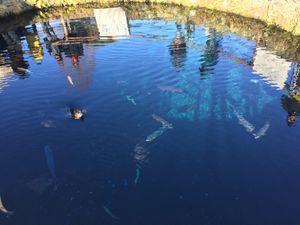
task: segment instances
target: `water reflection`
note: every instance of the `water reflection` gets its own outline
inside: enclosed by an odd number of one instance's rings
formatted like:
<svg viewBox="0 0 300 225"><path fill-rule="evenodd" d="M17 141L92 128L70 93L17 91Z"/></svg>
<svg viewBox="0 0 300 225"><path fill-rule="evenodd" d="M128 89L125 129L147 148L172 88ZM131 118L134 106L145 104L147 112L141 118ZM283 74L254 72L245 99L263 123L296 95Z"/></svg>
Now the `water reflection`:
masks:
<svg viewBox="0 0 300 225"><path fill-rule="evenodd" d="M22 47L21 38L23 34L24 29L19 29L16 31L11 31L4 33L1 34L2 39L1 42L1 49L2 49L7 52L3 61L9 63L13 71L19 74L21 78L25 78L27 73L18 69L19 68L29 69L29 65L28 62L24 59L23 52L24 54Z"/></svg>
<svg viewBox="0 0 300 225"><path fill-rule="evenodd" d="M187 49L186 43L186 39L183 33L182 29L182 25L176 23L176 37L173 39L172 40L170 47L170 56L171 54L173 64L177 70L180 70L183 66L186 56L186 47Z"/></svg>
<svg viewBox="0 0 300 225"><path fill-rule="evenodd" d="M95 65L95 55L94 48L83 47L84 43L89 42L94 42L97 38L97 30L95 24L95 20L92 18L85 18L81 20L72 20L66 19L61 18L60 22L55 22L55 29L51 26L50 22L42 23L43 30L45 33L45 42L48 52L54 57L58 64L61 70L65 77L70 76L74 82L74 86L79 89L86 89L90 85ZM56 34L56 31L64 33L61 35ZM62 36L62 38L58 38L58 36Z"/></svg>
<svg viewBox="0 0 300 225"><path fill-rule="evenodd" d="M295 73L290 63L258 45L248 42L241 43L235 36L217 32L215 28L204 28L205 43L199 44L195 35L194 13L189 12L185 23L175 22L175 36L170 40L169 51L173 65L179 73L185 69L192 70L186 63L189 48L200 55L199 73L203 80L200 86L188 77L181 79L177 85L170 88L184 90L178 94L170 96L170 109L168 114L176 118L187 118L191 121L212 116L218 119L234 117L234 113L223 99L225 98L212 90L216 78L213 77L217 64L224 59L228 59L236 63L236 67L230 68L228 75L227 95L226 99L233 104L242 115L251 111L251 114L256 107L257 112L262 111L263 107L273 99L258 82L258 94L255 108L249 109L251 99L243 97L241 86L232 86L230 81L238 82L241 69L252 69L268 83L282 90L289 73ZM21 78L29 76L29 63L23 54L30 54L36 63L41 63L43 59L43 45L40 41L42 35L48 53L53 56L66 80L71 79L74 87L81 90L89 88L96 65L96 49L84 43L100 43L104 46L115 41L121 37L128 37L130 33L127 18L124 10L120 8L109 8L107 9L97 9L93 10L94 16L78 19L71 19L60 16L59 20L39 23L43 31L38 31L36 24L19 28L15 31L1 32L2 65L9 65L15 73L19 74ZM291 97L286 97L283 104L284 109L288 109L286 102L290 102ZM26 41L29 52L24 51L22 41ZM293 110L287 110L293 119L296 115ZM171 87L161 83L158 87ZM112 22L104 18L114 18ZM253 82L259 81L252 78ZM212 95L217 96L213 100ZM268 63L272 61L278 63ZM295 95L291 99L296 99ZM233 39L236 43L232 44Z"/></svg>
<svg viewBox="0 0 300 225"><path fill-rule="evenodd" d="M50 21L41 23L45 46L49 54L53 56L57 62L62 72L66 77L71 76L77 89L85 89L91 84L92 76L95 66L95 48L86 46L84 48L84 43L99 42L100 38L105 36L105 41L100 41L102 43L112 43L117 37L129 35L129 30L127 24L127 19L124 11L120 8L114 8L114 9L95 11L95 17L90 17L78 19L65 19L62 17L52 25ZM18 30L1 33L0 44L2 51L7 51L7 54L1 54L2 64L9 64L14 72L20 75L21 79L29 76L29 65L28 60L24 58L24 54L30 54L37 63L41 63L44 55L42 46L36 24L18 28ZM99 18L104 18L107 13L111 16L108 18L115 18L114 22L115 28L107 30L111 24ZM29 51L24 50L23 40L26 41ZM119 29L122 29L121 34Z"/></svg>
<svg viewBox="0 0 300 225"><path fill-rule="evenodd" d="M292 63L284 59L279 57L272 52L267 50L263 47L257 46L253 59L253 67L254 73L259 75L260 76L269 84L274 87L282 90L284 88L286 80L287 80L289 71L292 69L291 66Z"/></svg>
<svg viewBox="0 0 300 225"><path fill-rule="evenodd" d="M118 7L118 8L94 9L94 15L96 20L98 31L101 38L102 39L115 39L124 37L128 37L130 34L129 30L128 25L127 17L125 12L122 8Z"/></svg>
<svg viewBox="0 0 300 225"><path fill-rule="evenodd" d="M219 46L222 39L222 38L221 34L217 32L214 28L205 28L205 34L207 38L206 45L203 56L202 55L201 62L202 60L201 65L199 69L200 73L201 76L205 76L207 74L211 73L211 71L217 63L218 61Z"/></svg>
<svg viewBox="0 0 300 225"><path fill-rule="evenodd" d="M30 27L29 27L25 30L24 31L25 35L28 45L28 47L32 56L37 63L41 63L43 58L43 50L42 46L40 42L40 38L38 34L37 29L35 24L34 24Z"/></svg>
<svg viewBox="0 0 300 225"><path fill-rule="evenodd" d="M286 84L285 88L287 93L283 95L281 100L282 102L282 106L287 113L288 113L287 118L287 122L288 126L292 126L296 121L296 117L299 116L300 112L300 67L299 63L293 63L290 72L287 74L289 75L287 80L285 84Z"/></svg>
<svg viewBox="0 0 300 225"><path fill-rule="evenodd" d="M10 66L6 65L1 65L0 68L0 93L3 92L4 88L9 85L9 78L13 72L12 68Z"/></svg>
<svg viewBox="0 0 300 225"><path fill-rule="evenodd" d="M252 200L259 201L256 194L270 189L270 185L261 188L261 171L269 175L279 168L265 166L272 164L268 160L279 151L275 145L295 144L296 140L280 132L286 125L282 115L288 114L288 125L296 124L296 118L300 112L299 98L300 94L299 63L288 61L250 39L222 31L213 26L200 26L190 14L182 14L181 21L169 20L127 19L126 9L93 9L91 15L80 18L59 15L55 20L44 21L1 33L0 76L0 100L2 104L0 122L6 130L0 140L8 148L1 150L0 164L9 172L1 174L4 181L0 191L5 195L5 206L17 212L12 224L26 217L28 221L43 221L47 224L55 224L58 218L67 224L94 224L98 223L109 224L119 221L129 224L153 224L162 223L153 217L153 212L160 214L164 224L180 224L181 220L189 224L218 224L213 219L216 213L223 219L224 205L235 212L238 196L245 198L238 208L248 206ZM240 221L231 223L237 217L229 216L226 220L218 219L219 224L244 224ZM209 215L204 219L199 217L199 211L191 212L189 208L198 209L200 202L204 202L203 215ZM14 74L18 77L31 77L9 85ZM70 118L79 120L84 113L76 108L89 108L83 121L75 121ZM230 197L224 196L224 190L231 190ZM210 203L217 205L219 209L206 207ZM277 173L271 184L278 184ZM141 221L135 221L137 215L142 215ZM175 215L176 207L180 207L181 212ZM283 140L276 138L279 130ZM275 201L272 194L269 201Z"/></svg>

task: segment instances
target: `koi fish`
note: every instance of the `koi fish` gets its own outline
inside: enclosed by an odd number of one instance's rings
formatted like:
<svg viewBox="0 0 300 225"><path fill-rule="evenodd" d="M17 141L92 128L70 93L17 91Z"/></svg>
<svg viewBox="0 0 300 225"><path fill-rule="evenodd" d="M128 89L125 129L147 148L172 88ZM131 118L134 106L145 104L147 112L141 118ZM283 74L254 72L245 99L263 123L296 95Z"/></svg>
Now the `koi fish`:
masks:
<svg viewBox="0 0 300 225"><path fill-rule="evenodd" d="M137 105L135 101L135 99L130 96L126 96L127 100L131 102L135 105Z"/></svg>
<svg viewBox="0 0 300 225"><path fill-rule="evenodd" d="M53 152L51 148L48 145L44 147L44 152L46 157L48 168L53 178L55 179L56 177L55 165L54 161Z"/></svg>
<svg viewBox="0 0 300 225"><path fill-rule="evenodd" d="M56 128L54 121L50 120L44 120L46 121L42 121L41 124L43 127L48 128Z"/></svg>
<svg viewBox="0 0 300 225"><path fill-rule="evenodd" d="M136 176L134 182L135 185L138 183L140 175L140 166L137 165L136 174Z"/></svg>
<svg viewBox="0 0 300 225"><path fill-rule="evenodd" d="M2 202L1 195L0 197L0 211L6 214L11 215L15 212L12 211L8 211L4 206Z"/></svg>
<svg viewBox="0 0 300 225"><path fill-rule="evenodd" d="M164 127L170 129L174 128L173 127L173 125L165 120L161 117L157 116L159 115L153 114L152 113L152 118L158 122L160 122L163 126Z"/></svg>
<svg viewBox="0 0 300 225"><path fill-rule="evenodd" d="M240 125L241 125L245 128L247 132L253 132L255 129L255 127L240 114L235 110L234 106L232 106L228 101L227 103L233 110L234 115L236 116L238 120Z"/></svg>
<svg viewBox="0 0 300 225"><path fill-rule="evenodd" d="M270 124L268 121L258 132L254 133L253 134L255 139L257 139L261 138L261 137L266 135L266 133L270 126Z"/></svg>
<svg viewBox="0 0 300 225"><path fill-rule="evenodd" d="M246 120L243 116L235 112L235 114L238 120L240 125L241 125L245 128L247 132L253 132L255 128L251 123Z"/></svg>
<svg viewBox="0 0 300 225"><path fill-rule="evenodd" d="M70 84L74 87L75 86L71 77L68 75L67 78Z"/></svg>
<svg viewBox="0 0 300 225"><path fill-rule="evenodd" d="M125 80L117 80L116 83L119 84L123 84L121 85L126 84L129 83Z"/></svg>
<svg viewBox="0 0 300 225"><path fill-rule="evenodd" d="M104 211L112 218L114 219L118 219L118 217L117 217L112 213L108 207L104 206L103 207Z"/></svg>
<svg viewBox="0 0 300 225"><path fill-rule="evenodd" d="M183 89L176 87L171 86L159 85L158 87L160 90L172 93L183 93Z"/></svg>
<svg viewBox="0 0 300 225"><path fill-rule="evenodd" d="M128 183L127 178L124 178L124 187L128 187Z"/></svg>
<svg viewBox="0 0 300 225"><path fill-rule="evenodd" d="M185 105L178 108L178 112L182 113L183 112L190 112L194 110L195 110L196 106L197 105L193 104L191 105Z"/></svg>
<svg viewBox="0 0 300 225"><path fill-rule="evenodd" d="M137 144L134 149L134 157L135 161L141 165L142 164L146 162L147 158L150 153L143 145L139 144Z"/></svg>
<svg viewBox="0 0 300 225"><path fill-rule="evenodd" d="M160 128L149 135L147 136L146 141L146 142L150 142L154 140L158 137L162 135L166 130L168 128L164 127L160 127Z"/></svg>
<svg viewBox="0 0 300 225"><path fill-rule="evenodd" d="M260 80L254 79L250 79L250 82L257 84L259 81Z"/></svg>

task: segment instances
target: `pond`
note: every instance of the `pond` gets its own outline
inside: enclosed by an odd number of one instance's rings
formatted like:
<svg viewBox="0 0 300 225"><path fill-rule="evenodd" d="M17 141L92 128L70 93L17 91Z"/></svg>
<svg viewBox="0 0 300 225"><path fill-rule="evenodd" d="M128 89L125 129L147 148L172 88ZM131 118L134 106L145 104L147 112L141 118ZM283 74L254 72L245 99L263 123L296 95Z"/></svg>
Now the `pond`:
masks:
<svg viewBox="0 0 300 225"><path fill-rule="evenodd" d="M55 224L76 225L110 224L151 225L155 224L224 225L275 225L300 224L300 182L299 178L300 164L299 139L300 87L299 40L283 31L268 27L257 21L202 9L190 9L177 6L155 5L115 5L81 9L53 9L47 12L41 12L32 18L25 17L15 18L18 24L1 29L0 40L0 125L2 132L0 154L0 224L19 225L51 225Z"/></svg>

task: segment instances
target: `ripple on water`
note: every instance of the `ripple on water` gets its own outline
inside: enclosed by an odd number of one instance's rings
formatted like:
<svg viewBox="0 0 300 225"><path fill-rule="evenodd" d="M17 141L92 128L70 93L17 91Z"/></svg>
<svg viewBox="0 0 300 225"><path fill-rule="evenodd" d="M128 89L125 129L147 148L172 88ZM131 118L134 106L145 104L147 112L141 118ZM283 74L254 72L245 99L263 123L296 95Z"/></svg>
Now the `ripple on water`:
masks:
<svg viewBox="0 0 300 225"><path fill-rule="evenodd" d="M15 207L20 216L10 218L13 224L20 224L29 207L33 215L41 215L37 223L46 222L49 217L64 221L72 217L75 225L80 223L76 216L91 224L97 223L91 217L109 219L102 224L110 224L110 217L97 209L107 206L125 224L135 224L132 219L142 218L150 224L156 224L155 213L163 223L180 224L180 220L193 225L197 223L199 203L218 205L217 211L214 207L203 208L202 213L207 221L218 213L221 223L235 224L233 215L226 215L226 223L222 212L235 211L238 196L243 196L243 205L251 207L265 198L265 209L273 205L290 205L273 198L300 185L292 179L299 166L299 155L296 149L297 143L298 120L295 127L286 127L287 113L280 103L284 90L271 88L280 78L285 81L297 62L292 63L275 55L272 51L256 46L255 42L236 35L219 33L217 29L196 25L191 29L183 22L156 20L129 20L131 36L125 39L114 38L105 41L96 39L87 43L80 42L98 33L95 18L55 20L0 34L0 127L2 128L0 158L3 172L0 178L5 184L0 193L9 194L11 201L6 204L10 209ZM43 150L46 145L51 146L57 174L57 189L46 188L49 174ZM70 115L70 106L85 110L84 120L73 120ZM42 195L37 196L24 190L24 185L31 183L31 187L40 182ZM19 197L24 195L36 202L41 201L47 214L38 213L40 209L30 201L22 202ZM272 70L277 62L281 62L287 69L280 76ZM163 130L164 119L173 125L173 129ZM274 61L255 62L264 54ZM147 143L146 138L153 133L161 135ZM278 207L271 215L282 215L283 208ZM25 219L33 224L36 218L30 215ZM57 207L67 208L58 217ZM253 196L257 193L270 193L270 198L261 195ZM224 190L231 194L224 198ZM188 208L182 207L186 202L190 203ZM23 68L23 72L16 72L18 67ZM291 196L298 201L296 192ZM36 59L43 56L41 63ZM175 215L174 208L180 212ZM155 120L151 114L157 115Z"/></svg>

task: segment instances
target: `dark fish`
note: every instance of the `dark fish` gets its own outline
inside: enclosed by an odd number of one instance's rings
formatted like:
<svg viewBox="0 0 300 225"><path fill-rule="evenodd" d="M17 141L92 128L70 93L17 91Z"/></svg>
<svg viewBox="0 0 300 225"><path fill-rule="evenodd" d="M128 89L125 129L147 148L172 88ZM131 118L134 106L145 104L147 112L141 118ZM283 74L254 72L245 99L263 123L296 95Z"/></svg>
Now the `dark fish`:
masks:
<svg viewBox="0 0 300 225"><path fill-rule="evenodd" d="M128 185L128 183L127 178L124 178L124 187L127 187Z"/></svg>
<svg viewBox="0 0 300 225"><path fill-rule="evenodd" d="M25 185L25 187L32 191L40 194L44 192L52 183L53 181L52 179L40 178L35 178L35 179L28 181Z"/></svg>
<svg viewBox="0 0 300 225"><path fill-rule="evenodd" d="M53 153L52 149L48 145L44 147L44 152L46 157L48 168L51 174L54 179L56 178L56 173L54 160Z"/></svg>
<svg viewBox="0 0 300 225"><path fill-rule="evenodd" d="M140 166L137 165L136 172L136 176L134 182L135 186L138 182L140 177L141 170L140 172Z"/></svg>

